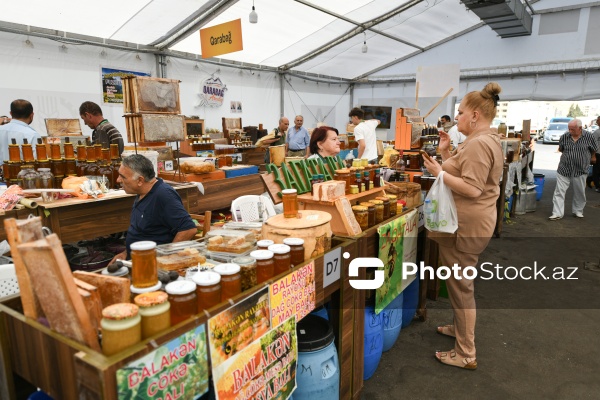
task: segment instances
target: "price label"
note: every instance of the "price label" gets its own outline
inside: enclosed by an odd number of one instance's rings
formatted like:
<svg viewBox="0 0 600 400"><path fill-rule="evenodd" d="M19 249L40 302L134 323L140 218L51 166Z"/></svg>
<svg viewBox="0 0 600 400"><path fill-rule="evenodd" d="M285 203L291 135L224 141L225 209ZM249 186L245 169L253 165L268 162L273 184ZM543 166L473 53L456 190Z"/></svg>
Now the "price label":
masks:
<svg viewBox="0 0 600 400"><path fill-rule="evenodd" d="M421 205L418 209L418 228L423 227L424 225L424 214L423 205Z"/></svg>
<svg viewBox="0 0 600 400"><path fill-rule="evenodd" d="M341 248L339 247L325 254L324 259L324 267L323 288L324 288L337 281L340 279L340 274L342 266L341 252Z"/></svg>

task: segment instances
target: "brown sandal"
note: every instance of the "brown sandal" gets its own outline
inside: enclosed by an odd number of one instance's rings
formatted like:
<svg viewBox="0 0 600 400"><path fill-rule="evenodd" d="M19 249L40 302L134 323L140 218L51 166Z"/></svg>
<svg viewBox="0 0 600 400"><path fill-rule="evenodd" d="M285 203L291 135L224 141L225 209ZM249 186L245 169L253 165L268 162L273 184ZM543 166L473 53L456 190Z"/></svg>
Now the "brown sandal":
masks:
<svg viewBox="0 0 600 400"><path fill-rule="evenodd" d="M439 351L435 353L435 358L442 363L448 365L470 370L475 370L477 367L477 363L476 359L472 358L461 358L457 356L456 350L452 350L447 352L439 352Z"/></svg>
<svg viewBox="0 0 600 400"><path fill-rule="evenodd" d="M455 338L454 325L443 325L445 326L441 326L437 327L436 332L439 334Z"/></svg>

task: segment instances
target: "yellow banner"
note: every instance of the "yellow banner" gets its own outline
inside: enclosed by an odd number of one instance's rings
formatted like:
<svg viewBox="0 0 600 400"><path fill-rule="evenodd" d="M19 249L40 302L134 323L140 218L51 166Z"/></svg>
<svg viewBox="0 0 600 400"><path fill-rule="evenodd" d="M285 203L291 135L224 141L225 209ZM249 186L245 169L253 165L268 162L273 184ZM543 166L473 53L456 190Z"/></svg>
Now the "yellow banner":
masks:
<svg viewBox="0 0 600 400"><path fill-rule="evenodd" d="M200 30L200 35L202 58L209 58L224 54L243 50L241 19L235 20Z"/></svg>

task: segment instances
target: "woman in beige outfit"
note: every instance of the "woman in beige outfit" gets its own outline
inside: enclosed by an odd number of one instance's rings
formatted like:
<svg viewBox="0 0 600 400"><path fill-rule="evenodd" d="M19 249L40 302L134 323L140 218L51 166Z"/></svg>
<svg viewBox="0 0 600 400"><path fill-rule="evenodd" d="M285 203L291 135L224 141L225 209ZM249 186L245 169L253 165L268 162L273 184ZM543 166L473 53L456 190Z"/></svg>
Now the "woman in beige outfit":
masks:
<svg viewBox="0 0 600 400"><path fill-rule="evenodd" d="M503 159L499 135L489 127L495 115L501 89L498 83L487 83L483 90L468 93L460 104L456 118L458 130L468 138L455 150L450 152L450 139L447 133L441 132L439 147L444 162L441 167L436 161L426 160L424 165L436 177L444 171L444 183L452 190L458 216L458 229L455 234L429 233L431 237L439 243L442 264L451 268L456 264L460 267L458 276L451 275L446 281L449 295L454 314L454 324L436 328L439 333L456 338L454 349L446 352L436 352L435 357L442 363L468 369L476 369L477 365L474 338L476 311L474 296L474 283L472 279L461 279L463 268L477 265L479 255L486 247L493 233L496 221L496 203L499 193L499 181L502 173Z"/></svg>

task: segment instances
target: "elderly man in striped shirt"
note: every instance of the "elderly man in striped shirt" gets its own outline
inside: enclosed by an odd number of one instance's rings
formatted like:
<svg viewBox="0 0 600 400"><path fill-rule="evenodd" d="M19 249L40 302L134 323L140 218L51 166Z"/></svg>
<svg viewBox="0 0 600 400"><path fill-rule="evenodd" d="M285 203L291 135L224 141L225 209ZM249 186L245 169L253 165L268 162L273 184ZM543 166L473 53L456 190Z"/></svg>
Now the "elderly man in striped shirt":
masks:
<svg viewBox="0 0 600 400"><path fill-rule="evenodd" d="M79 109L80 116L86 125L92 129L92 142L95 144L101 144L103 148L110 148L110 144L117 144L119 149L119 154L122 154L124 149L124 143L121 133L104 117L101 109L95 102L87 101L82 103Z"/></svg>
<svg viewBox="0 0 600 400"><path fill-rule="evenodd" d="M596 162L596 154L599 150L593 137L582 130L582 122L578 119L573 119L568 124L569 131L564 133L559 140L559 150L562 154L557 171L557 182L553 197L553 211L549 219L554 221L562 218L564 214L564 204L566 192L572 182L574 195L572 205L572 213L574 217L583 218L583 212L586 202L585 188L589 165Z"/></svg>

